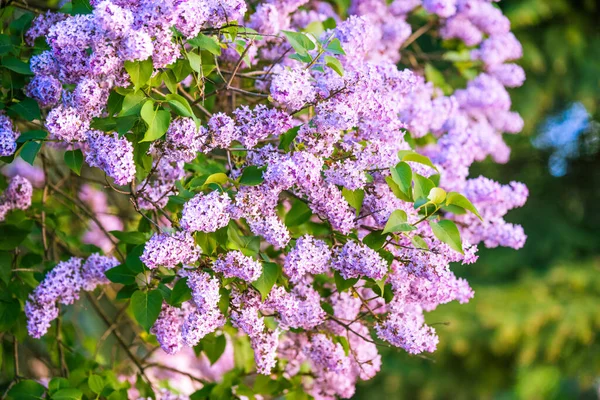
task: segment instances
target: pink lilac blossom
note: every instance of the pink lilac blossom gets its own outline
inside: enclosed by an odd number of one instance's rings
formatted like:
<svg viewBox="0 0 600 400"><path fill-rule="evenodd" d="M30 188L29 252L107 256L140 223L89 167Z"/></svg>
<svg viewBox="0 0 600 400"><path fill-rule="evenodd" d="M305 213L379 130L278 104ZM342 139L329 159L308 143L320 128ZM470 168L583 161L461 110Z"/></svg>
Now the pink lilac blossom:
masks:
<svg viewBox="0 0 600 400"><path fill-rule="evenodd" d="M291 282L298 282L308 274L314 275L324 273L328 270L331 257L331 251L324 241L316 239L309 235L305 235L297 239L296 243L293 249L286 255L283 267L284 271L289 278Z"/></svg>
<svg viewBox="0 0 600 400"><path fill-rule="evenodd" d="M296 68L292 69L284 69L272 79L270 92L273 99L289 110L299 110L306 104L314 101L316 94L311 82L311 74L305 69Z"/></svg>
<svg viewBox="0 0 600 400"><path fill-rule="evenodd" d="M227 278L236 277L246 281L247 282L253 282L259 278L262 272L262 266L260 262L255 260L251 256L246 256L239 251L229 251L226 256L218 258L213 264L213 269L217 272L222 273Z"/></svg>
<svg viewBox="0 0 600 400"><path fill-rule="evenodd" d="M344 279L367 277L377 280L382 279L386 274L388 270L387 262L376 252L365 245L354 241L350 241L342 247L335 249L332 261L332 268L338 271Z"/></svg>
<svg viewBox="0 0 600 400"><path fill-rule="evenodd" d="M166 268L173 268L179 264L193 264L198 260L201 250L195 243L193 236L187 232L183 231L179 231L171 234L167 233L155 233L145 245L143 253L139 258L148 268L153 269L162 266Z"/></svg>
<svg viewBox="0 0 600 400"><path fill-rule="evenodd" d="M194 232L198 231L207 232L214 232L219 229L228 225L230 217L228 210L231 205L231 200L226 193L220 193L216 190L207 194L199 193L187 202L184 205L180 222L181 227L189 232Z"/></svg>
<svg viewBox="0 0 600 400"><path fill-rule="evenodd" d="M135 175L135 164L133 158L133 146L127 139L119 137L117 132L110 136L98 131L89 131L87 134L87 142L89 145L89 150L86 154L86 161L90 167L97 167L103 170L108 176L113 178L116 184L120 185L124 185L132 181Z"/></svg>

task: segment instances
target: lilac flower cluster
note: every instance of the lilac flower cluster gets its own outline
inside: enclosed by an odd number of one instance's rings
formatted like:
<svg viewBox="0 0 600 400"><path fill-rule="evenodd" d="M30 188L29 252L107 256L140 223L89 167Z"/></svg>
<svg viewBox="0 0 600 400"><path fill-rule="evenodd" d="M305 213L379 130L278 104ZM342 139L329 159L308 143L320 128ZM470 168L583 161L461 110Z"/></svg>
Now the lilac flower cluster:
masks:
<svg viewBox="0 0 600 400"><path fill-rule="evenodd" d="M508 88L521 86L526 75L514 61L523 53L506 17L489 0L351 0L348 19L342 21L329 4L302 0L265 0L249 8L243 0L107 0L95 1L92 14L71 16L50 13L37 17L26 37L29 44L44 37L50 49L31 58L32 79L24 90L48 111L45 125L52 139L83 150L87 164L101 169L119 185L130 184L135 210L152 210L158 223L168 219L172 230L155 233L146 243L140 259L158 277L161 267L171 269L176 281L186 279L193 298L178 305L164 303L151 331L164 351L171 355L198 344L206 335L228 332L227 322L249 338L258 372L266 375L283 370L291 378L307 365L312 377L301 381L307 393L318 399L351 398L358 380L371 379L382 366L367 318L374 318L377 337L412 354L434 351L439 340L434 329L426 324L424 314L450 301L467 302L475 294L466 281L453 275L450 263L472 264L477 258L477 245L522 247L526 237L521 227L504 221L507 211L525 204L528 189L518 182L502 185L486 178L468 179L471 164L489 157L505 163L510 153L501 135L520 132L524 121L512 110ZM164 135L147 147L132 142L138 135L137 127L122 135L91 130L95 118L106 117L108 95L131 85L126 63L151 59L154 68L152 81L171 75L166 67L189 55L183 41L236 22L260 32L260 38L242 30L233 44L224 30L216 37L224 51L214 59L235 70L240 81L253 79L255 86L217 88L213 114L199 107L206 117L204 127L197 115L174 117ZM468 51L480 67L479 74L449 95L415 71L397 69L404 47L411 45L410 15L418 6L421 14L435 14L434 32L444 39L459 39L472 49ZM462 239L462 254L438 239L417 208L389 184L400 152L408 149L430 158L434 165L422 165L414 157L408 161L413 177L432 178L439 173L439 188L464 194L479 210L482 220L473 215L441 212L442 217L457 222ZM117 264L115 259L93 254L86 261L76 258L60 263L35 290L26 306L30 335L42 336L59 313L57 303L70 304L84 291L108 283L103 272ZM91 223L83 240L110 252L112 244L104 231L123 229L123 222L109 214L106 195L83 186L79 198L91 208L99 223ZM311 64L287 56L292 50L282 31L298 31L332 18L337 26L307 40L323 43L323 50L310 50ZM0 218L5 204L27 209L31 200L31 186L14 177L0 203ZM410 231L384 237L379 247L365 237L382 232L393 212L403 210ZM17 135L10 120L0 113L0 155L14 155ZM242 248L235 240L221 236L227 226L261 238L257 249ZM226 181L197 186L190 181L190 170L210 176L215 161L228 177ZM268 294L262 292L269 277L259 257L281 264L283 273L276 277ZM250 185L239 179L248 168L259 168L263 173ZM413 139L427 137L429 145L413 148L405 138L407 131ZM191 89L201 76L178 81L177 91ZM343 77L327 65L328 57L336 57L344 71ZM287 217L299 208L311 215L299 223ZM391 286L392 301L376 294L379 285ZM150 172L141 182L136 181L136 162ZM341 291L339 277L357 282L350 291ZM239 60L241 42L248 47L243 60ZM227 103L220 95L231 90ZM232 74L223 67L214 73ZM198 191L193 197L181 189ZM160 219L159 212L174 218Z"/></svg>
<svg viewBox="0 0 600 400"><path fill-rule="evenodd" d="M3 111L0 110L0 156L5 157L12 156L15 152L17 147L16 140L19 136L19 132L15 130L11 119L6 116Z"/></svg>
<svg viewBox="0 0 600 400"><path fill-rule="evenodd" d="M7 188L0 196L0 221L4 220L8 212L15 209L26 210L31 206L33 192L33 188L30 182L26 178L16 175L10 181Z"/></svg>
<svg viewBox="0 0 600 400"><path fill-rule="evenodd" d="M27 318L27 326L30 337L39 338L45 334L49 328L52 321L58 317L59 313L58 303L68 305L78 299L81 290L92 291L98 286L109 283L103 272L120 264L115 258L92 254L85 262L80 258L74 257L69 260L58 263L45 277L38 287L30 294L25 306L25 311Z"/></svg>

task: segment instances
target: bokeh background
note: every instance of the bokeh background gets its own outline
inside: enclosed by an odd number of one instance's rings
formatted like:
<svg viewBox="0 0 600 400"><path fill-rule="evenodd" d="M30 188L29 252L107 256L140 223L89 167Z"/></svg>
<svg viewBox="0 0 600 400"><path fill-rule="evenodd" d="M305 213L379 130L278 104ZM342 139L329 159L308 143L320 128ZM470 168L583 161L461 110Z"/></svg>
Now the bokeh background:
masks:
<svg viewBox="0 0 600 400"><path fill-rule="evenodd" d="M516 180L528 184L531 196L524 208L512 211L506 220L524 225L529 240L523 249L481 249L479 261L474 265L453 267L457 275L467 278L475 290L475 298L467 305L448 304L429 314L426 321L435 326L440 338L439 350L425 359L397 351L385 351L382 374L358 387L356 399L598 399L600 390L600 121L600 3L596 0L503 0L499 4L512 23L513 31L523 45L525 57L518 62L528 72L525 86L511 91L515 110L521 113L526 123L523 134L505 137L512 148L511 161L504 165L481 163L472 168L472 176L483 174L504 183Z"/></svg>

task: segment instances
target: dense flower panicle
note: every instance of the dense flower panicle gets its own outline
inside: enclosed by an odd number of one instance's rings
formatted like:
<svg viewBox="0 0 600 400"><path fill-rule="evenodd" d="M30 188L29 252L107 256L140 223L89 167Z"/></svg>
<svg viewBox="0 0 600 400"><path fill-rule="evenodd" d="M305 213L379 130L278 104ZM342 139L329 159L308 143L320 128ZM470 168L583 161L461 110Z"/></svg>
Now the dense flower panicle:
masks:
<svg viewBox="0 0 600 400"><path fill-rule="evenodd" d="M475 294L466 281L455 276L450 263L471 264L477 259L477 245L521 247L526 239L522 227L505 222L505 213L526 203L527 187L514 181L506 186L483 177L468 179L472 163L491 157L495 162L507 162L510 151L501 135L520 132L524 120L512 110L508 88L523 85L524 69L510 62L522 56L522 47L510 30L510 22L490 0L351 0L345 21L329 3L300 0L265 0L249 7L244 0L92 0L92 14L71 16L49 13L37 16L24 38L30 45L44 37L49 48L29 60L33 75L24 92L49 111L42 121L59 148L82 149L90 166L100 168L119 185L131 184L133 206L154 222L159 231L146 242L140 260L152 270L153 279L163 279L157 268L170 268L174 276L165 283L170 289L185 279L192 298L176 306L164 303L151 331L166 354L185 353L228 323L249 338L258 374L285 373L287 379L299 374L305 392L318 399L351 398L359 381L370 379L381 369L381 358L371 337L373 329L362 317L376 314L376 336L412 354L434 351L439 341L434 329L426 325L423 315L450 301L468 302ZM412 224L424 215L394 189L390 169L398 164L398 151L413 150L432 159L435 169L409 160L413 176L439 177L439 188L464 194L478 208L483 220L469 213L456 215L443 209L440 217L454 221L461 232L463 255L438 239L426 222L404 235L388 235L379 252L361 242L370 232L383 230L393 211L403 210ZM59 263L32 293L25 305L30 336L43 336L59 313L58 304L72 304L83 291L109 283L104 272L120 263L109 255L93 254L86 260L75 258ZM464 42L480 73L447 95L420 72L396 68L411 42L413 10L436 21L425 34ZM128 132L90 130L104 120L126 122L111 100L124 95L123 105L139 95L151 96L172 117L164 135L145 148L137 122ZM215 56L216 72L228 79L226 90L214 87L214 98L199 92L205 74L180 77L183 42L196 37L195 41L217 39L223 51ZM78 195L93 215L81 240L111 254L115 240L107 232L123 229L126 221L110 212L106 194L84 184ZM332 18L336 26L308 40L322 42L324 49L308 50L312 63L301 63L281 31L301 31ZM13 178L0 198L0 221L13 208L29 208L33 187L17 173L2 171ZM0 156L13 156L19 132L0 110ZM231 237L221 240L228 227L260 239L257 253L231 249ZM174 106L161 81L170 89L195 100L191 106L208 117L205 124ZM152 64L150 89L129 91L136 78L131 66ZM266 295L260 285L273 277L264 271L258 257L280 263L283 270ZM192 173L204 176L223 171L229 177L218 185L193 186ZM251 185L239 178L250 168L260 168L260 182ZM236 24L256 30L261 37L240 30L232 43L226 29ZM392 300L379 296L372 280L391 286ZM359 280L351 290L336 290L339 278ZM195 242L207 235L216 248L202 249ZM328 57L336 57L344 71L341 76L331 68ZM418 235L431 251L415 248L412 235ZM190 190L201 190L181 206L179 201ZM136 182L136 163L149 174ZM228 346L240 338L225 328ZM179 398L167 390L156 395L166 399ZM185 57L199 54L186 44ZM233 86L251 79L255 85Z"/></svg>
<svg viewBox="0 0 600 400"><path fill-rule="evenodd" d="M201 250L195 243L193 236L187 232L183 231L178 231L172 234L166 233L155 233L145 245L143 253L139 258L148 268L153 269L162 266L166 268L173 268L180 264L193 264L198 260Z"/></svg>
<svg viewBox="0 0 600 400"><path fill-rule="evenodd" d="M33 190L31 183L25 178L18 175L11 179L8 186L0 198L0 203L6 204L11 209L19 209L24 210L30 207L31 205Z"/></svg>
<svg viewBox="0 0 600 400"><path fill-rule="evenodd" d="M340 343L333 343L333 341L325 335L321 333L311 337L309 346L307 344L307 354L312 362L327 370L337 373L343 373L349 369L349 358L345 356L345 351Z"/></svg>
<svg viewBox="0 0 600 400"><path fill-rule="evenodd" d="M325 273L328 269L332 252L324 241L316 239L309 235L304 235L297 240L294 248L286 255L283 267L284 271L292 282L297 282L304 278L306 274L318 274Z"/></svg>
<svg viewBox="0 0 600 400"><path fill-rule="evenodd" d="M391 303L391 311L386 320L376 325L375 328L379 338L386 341L395 346L402 348L411 354L418 354L425 351L432 352L436 349L439 339L436 334L435 329L424 324L424 319L421 308L417 305L410 303Z"/></svg>
<svg viewBox="0 0 600 400"><path fill-rule="evenodd" d="M239 251L229 251L227 255L216 260L213 264L213 269L217 272L221 273L226 277L236 277L244 280L247 282L253 282L259 278L262 272L262 266L260 262L255 260L251 256L246 256Z"/></svg>
<svg viewBox="0 0 600 400"><path fill-rule="evenodd" d="M193 301L200 312L207 312L217 308L220 299L220 295L219 291L220 287L220 283L218 279L209 275L208 273L199 271L192 271L187 274L187 286L191 289Z"/></svg>
<svg viewBox="0 0 600 400"><path fill-rule="evenodd" d="M189 162L196 158L197 154L203 147L206 140L206 133L204 129L199 129L192 118L179 117L172 121L166 134L164 143L161 144L163 156L170 161L182 161Z"/></svg>
<svg viewBox="0 0 600 400"><path fill-rule="evenodd" d="M133 180L135 175L135 165L133 157L133 146L127 139L119 137L117 133L110 135L105 135L101 132L95 131L89 131L87 134L87 141L89 145L89 150L86 155L86 161L89 166L101 168L107 175L113 178L116 184L121 185L125 185Z"/></svg>
<svg viewBox="0 0 600 400"><path fill-rule="evenodd" d="M54 77L45 75L36 75L30 82L25 89L27 96L34 98L42 108L51 107L55 105L60 101L62 93L62 85L60 81Z"/></svg>
<svg viewBox="0 0 600 400"><path fill-rule="evenodd" d="M293 69L285 69L275 76L271 83L270 93L274 100L278 102L283 106L290 110L298 110L306 104L314 101L316 94L311 82L311 76L306 69L295 68Z"/></svg>
<svg viewBox="0 0 600 400"><path fill-rule="evenodd" d="M220 193L216 190L208 194L199 193L187 202L184 205L180 222L181 227L189 232L201 231L204 232L213 232L226 226L231 218L228 211L232 201L226 193Z"/></svg>
<svg viewBox="0 0 600 400"><path fill-rule="evenodd" d="M19 132L15 130L11 119L7 117L4 113L4 111L0 110L0 156L5 157L12 156L15 152L17 147L16 140L19 136Z"/></svg>
<svg viewBox="0 0 600 400"><path fill-rule="evenodd" d="M321 307L320 303L321 299L320 294L307 284L299 284L293 288L291 293L286 292L284 288L280 287L273 288L266 302L265 306L274 310L278 315L277 319L281 329L286 330L291 328L296 329L302 328L308 330L312 329L324 322L326 314Z"/></svg>
<svg viewBox="0 0 600 400"><path fill-rule="evenodd" d="M181 329L185 313L181 308L173 307L163 302L161 311L150 332L155 335L162 349L168 354L176 354L182 347Z"/></svg>
<svg viewBox="0 0 600 400"><path fill-rule="evenodd" d="M85 261L80 258L74 257L66 261L60 262L47 274L39 285L30 295L25 305L25 312L27 319L27 326L30 337L39 338L45 334L49 328L52 321L58 317L59 310L56 303L67 305L72 304L79 298L81 289L88 291L95 289L97 285L109 283L104 275L105 271L119 264L117 260L111 257L102 256L98 254L93 254Z"/></svg>
<svg viewBox="0 0 600 400"><path fill-rule="evenodd" d="M104 256L96 253L88 257L88 259L83 263L81 275L83 282L82 288L87 291L92 291L99 285L109 284L110 282L105 275L106 271L119 265L120 263L116 258Z"/></svg>
<svg viewBox="0 0 600 400"><path fill-rule="evenodd" d="M383 279L388 270L387 262L376 252L365 245L354 241L350 241L342 247L334 250L332 262L332 268L338 271L344 279L367 277L377 280Z"/></svg>
<svg viewBox="0 0 600 400"><path fill-rule="evenodd" d="M198 344L203 337L213 332L225 324L225 319L218 309L212 309L206 312L191 312L185 319L182 326L182 339L184 344L189 347L192 347Z"/></svg>

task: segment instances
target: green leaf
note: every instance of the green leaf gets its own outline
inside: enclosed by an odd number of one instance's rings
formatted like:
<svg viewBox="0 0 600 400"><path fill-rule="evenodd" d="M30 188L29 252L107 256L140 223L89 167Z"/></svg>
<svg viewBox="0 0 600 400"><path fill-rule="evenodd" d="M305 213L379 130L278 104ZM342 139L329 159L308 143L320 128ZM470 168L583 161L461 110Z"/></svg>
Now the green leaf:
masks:
<svg viewBox="0 0 600 400"><path fill-rule="evenodd" d="M346 188L343 188L342 191L343 196L346 200L356 211L356 216L358 216L361 210L365 194L363 189L350 190Z"/></svg>
<svg viewBox="0 0 600 400"><path fill-rule="evenodd" d="M290 145L294 140L297 136L301 125L292 128L280 136L280 140L279 149L286 151L288 151Z"/></svg>
<svg viewBox="0 0 600 400"><path fill-rule="evenodd" d="M219 56L221 55L221 48L219 42L215 38L211 36L206 36L201 33L193 39L188 40L189 44L194 47L199 47L200 49L209 51L212 54Z"/></svg>
<svg viewBox="0 0 600 400"><path fill-rule="evenodd" d="M263 173L267 167L260 167L252 165L245 168L240 178L240 184L244 186L254 186L258 185L264 181Z"/></svg>
<svg viewBox="0 0 600 400"><path fill-rule="evenodd" d="M93 374L89 376L88 381L88 385L91 391L92 390L95 394L100 394L105 386L104 380L101 376Z"/></svg>
<svg viewBox="0 0 600 400"><path fill-rule="evenodd" d="M220 335L215 337L205 337L202 341L202 347L204 352L212 365L213 364L220 359L225 350L227 342L225 335Z"/></svg>
<svg viewBox="0 0 600 400"><path fill-rule="evenodd" d="M152 141L158 139L164 135L168 129L171 120L171 116L169 112L165 110L160 110L159 107L154 108L154 103L152 100L148 100L142 107L141 114L142 119L146 122L148 128L141 142Z"/></svg>
<svg viewBox="0 0 600 400"><path fill-rule="evenodd" d="M446 199L446 205L452 205L460 207L471 212L475 215L482 221L482 218L475 206L463 195L459 193L455 192L448 192Z"/></svg>
<svg viewBox="0 0 600 400"><path fill-rule="evenodd" d="M326 50L331 53L337 55L344 55L346 54L342 47L340 42L338 38L333 38L327 46ZM334 22L335 24L335 19Z"/></svg>
<svg viewBox="0 0 600 400"><path fill-rule="evenodd" d="M124 99L121 112L119 114L121 117L138 115L142 107L142 103L147 99L144 93L140 91L136 92L132 92L127 94Z"/></svg>
<svg viewBox="0 0 600 400"><path fill-rule="evenodd" d="M134 85L135 92L147 84L151 77L153 72L153 63L151 57L146 60L142 61L125 61L124 66L129 75L131 80Z"/></svg>
<svg viewBox="0 0 600 400"><path fill-rule="evenodd" d="M4 224L0 230L0 250L13 250L22 243L32 230L30 229L24 229L11 224Z"/></svg>
<svg viewBox="0 0 600 400"><path fill-rule="evenodd" d="M306 34L298 32L288 31L282 31L286 37L290 44L299 55L304 56L308 55L307 51L315 49L315 44Z"/></svg>
<svg viewBox="0 0 600 400"><path fill-rule="evenodd" d="M74 172L79 176L80 174L83 162L83 155L80 149L69 151L64 152L64 160L67 166Z"/></svg>
<svg viewBox="0 0 600 400"><path fill-rule="evenodd" d="M343 292L354 286L358 281L358 278L353 278L345 280L340 274L338 271L335 271L334 276L336 287L339 292Z"/></svg>
<svg viewBox="0 0 600 400"><path fill-rule="evenodd" d="M56 392L61 389L67 388L71 386L69 381L65 378L61 377L56 377L51 379L51 380L48 384L48 390L50 395L54 394Z"/></svg>
<svg viewBox="0 0 600 400"><path fill-rule="evenodd" d="M178 94L167 94L166 99L169 104L177 114L186 117L195 117L192 108L187 99L182 96Z"/></svg>
<svg viewBox="0 0 600 400"><path fill-rule="evenodd" d="M459 253L464 254L462 246L462 243L458 229L453 221L447 220L442 220L438 222L432 221L428 221L434 234L439 240L449 245L453 249Z"/></svg>
<svg viewBox="0 0 600 400"><path fill-rule="evenodd" d="M125 96L120 94L119 93L115 91L111 91L111 92L108 98L107 105L107 112L109 116L111 116L115 114L120 112L123 106Z"/></svg>
<svg viewBox="0 0 600 400"><path fill-rule="evenodd" d="M431 167L437 171L437 169L428 157L411 150L399 150L398 155L400 161L407 161L419 163Z"/></svg>
<svg viewBox="0 0 600 400"><path fill-rule="evenodd" d="M190 300L192 297L191 290L187 284L187 278L183 278L178 280L175 284L171 293L170 298L168 303L173 306L179 306L184 302Z"/></svg>
<svg viewBox="0 0 600 400"><path fill-rule="evenodd" d="M342 76L344 75L344 71L343 67L338 59L332 56L327 56L327 54L324 58L325 62L326 65L334 70L338 75Z"/></svg>
<svg viewBox="0 0 600 400"><path fill-rule="evenodd" d="M28 63L22 61L11 55L2 58L2 66L13 71L23 75L34 75L31 71Z"/></svg>
<svg viewBox="0 0 600 400"><path fill-rule="evenodd" d="M64 388L66 389L61 389L54 393L51 398L53 400L79 400L81 399L83 395L82 391L76 388Z"/></svg>
<svg viewBox="0 0 600 400"><path fill-rule="evenodd" d="M433 83L433 85L441 89L445 94L449 94L452 90L449 84L447 83L443 74L431 64L425 64L425 76L427 81Z"/></svg>
<svg viewBox="0 0 600 400"><path fill-rule="evenodd" d="M414 246L417 248L428 250L429 250L429 246L428 245L422 237L418 235L415 235L411 237L411 240Z"/></svg>
<svg viewBox="0 0 600 400"><path fill-rule="evenodd" d="M22 380L13 386L10 390L7 395L7 399L14 400L34 400L41 399L44 394L46 390L44 386L35 381L31 380Z"/></svg>
<svg viewBox="0 0 600 400"><path fill-rule="evenodd" d="M203 73L202 66L202 60L201 56L193 52L188 52L187 55L191 69L198 73L202 74Z"/></svg>
<svg viewBox="0 0 600 400"><path fill-rule="evenodd" d="M42 130L33 130L31 131L24 132L16 139L17 143L22 143L26 142L30 140L42 140L46 138L48 133Z"/></svg>
<svg viewBox="0 0 600 400"><path fill-rule="evenodd" d="M32 121L41 118L41 114L40 109L38 103L34 100L30 98L27 98L23 100L8 107L7 109L28 121Z"/></svg>
<svg viewBox="0 0 600 400"><path fill-rule="evenodd" d="M399 189L410 199L412 199L412 170L410 166L405 162L400 162L394 167L390 169L392 180L397 184Z"/></svg>
<svg viewBox="0 0 600 400"><path fill-rule="evenodd" d="M147 292L143 291L136 291L131 298L130 308L137 322L148 332L158 317L161 310L163 297L158 290L152 290Z"/></svg>
<svg viewBox="0 0 600 400"><path fill-rule="evenodd" d="M138 245L147 243L148 238L146 234L141 232L133 231L124 231L115 230L108 232L117 238L120 242L130 244L136 244Z"/></svg>
<svg viewBox="0 0 600 400"><path fill-rule="evenodd" d="M106 271L105 274L106 276L111 282L118 283L125 285L130 285L135 283L135 279L138 273L138 272L130 270L125 263L117 266Z"/></svg>
<svg viewBox="0 0 600 400"><path fill-rule="evenodd" d="M296 200L293 204L291 208L285 217L285 222L286 226L291 227L299 226L304 223L309 221L312 215L312 211L304 201Z"/></svg>
<svg viewBox="0 0 600 400"><path fill-rule="evenodd" d="M391 176L387 176L385 179L386 182L395 196L400 199L409 202L413 200L407 196L400 188L397 183L396 184Z"/></svg>
<svg viewBox="0 0 600 400"><path fill-rule="evenodd" d="M4 56L10 53L15 51L15 47L12 43L11 38L10 36L4 34L0 34L0 56Z"/></svg>
<svg viewBox="0 0 600 400"><path fill-rule="evenodd" d="M436 185L429 179L415 172L414 177L414 195L415 199L424 198L428 196L430 192Z"/></svg>
<svg viewBox="0 0 600 400"><path fill-rule="evenodd" d="M36 157L41 148L42 144L39 142L33 141L29 141L24 144L19 153L21 158L25 161L31 165L33 165Z"/></svg>
<svg viewBox="0 0 600 400"><path fill-rule="evenodd" d="M399 209L394 211L390 216L384 228L383 233L398 232L403 232L415 230L417 228L407 222L407 215L404 211Z"/></svg>
<svg viewBox="0 0 600 400"><path fill-rule="evenodd" d="M221 185L225 183L229 180L229 177L224 173L220 172L218 173L212 174L208 177L204 183L204 185L207 185L211 183L216 183Z"/></svg>
<svg viewBox="0 0 600 400"><path fill-rule="evenodd" d="M266 299L279 276L280 271L278 265L275 263L267 262L263 262L263 270L261 276L255 281L252 284L261 294L263 300Z"/></svg>
<svg viewBox="0 0 600 400"><path fill-rule="evenodd" d="M388 235L383 233L382 231L374 231L366 235L361 241L370 248L374 250L378 250L383 247Z"/></svg>

